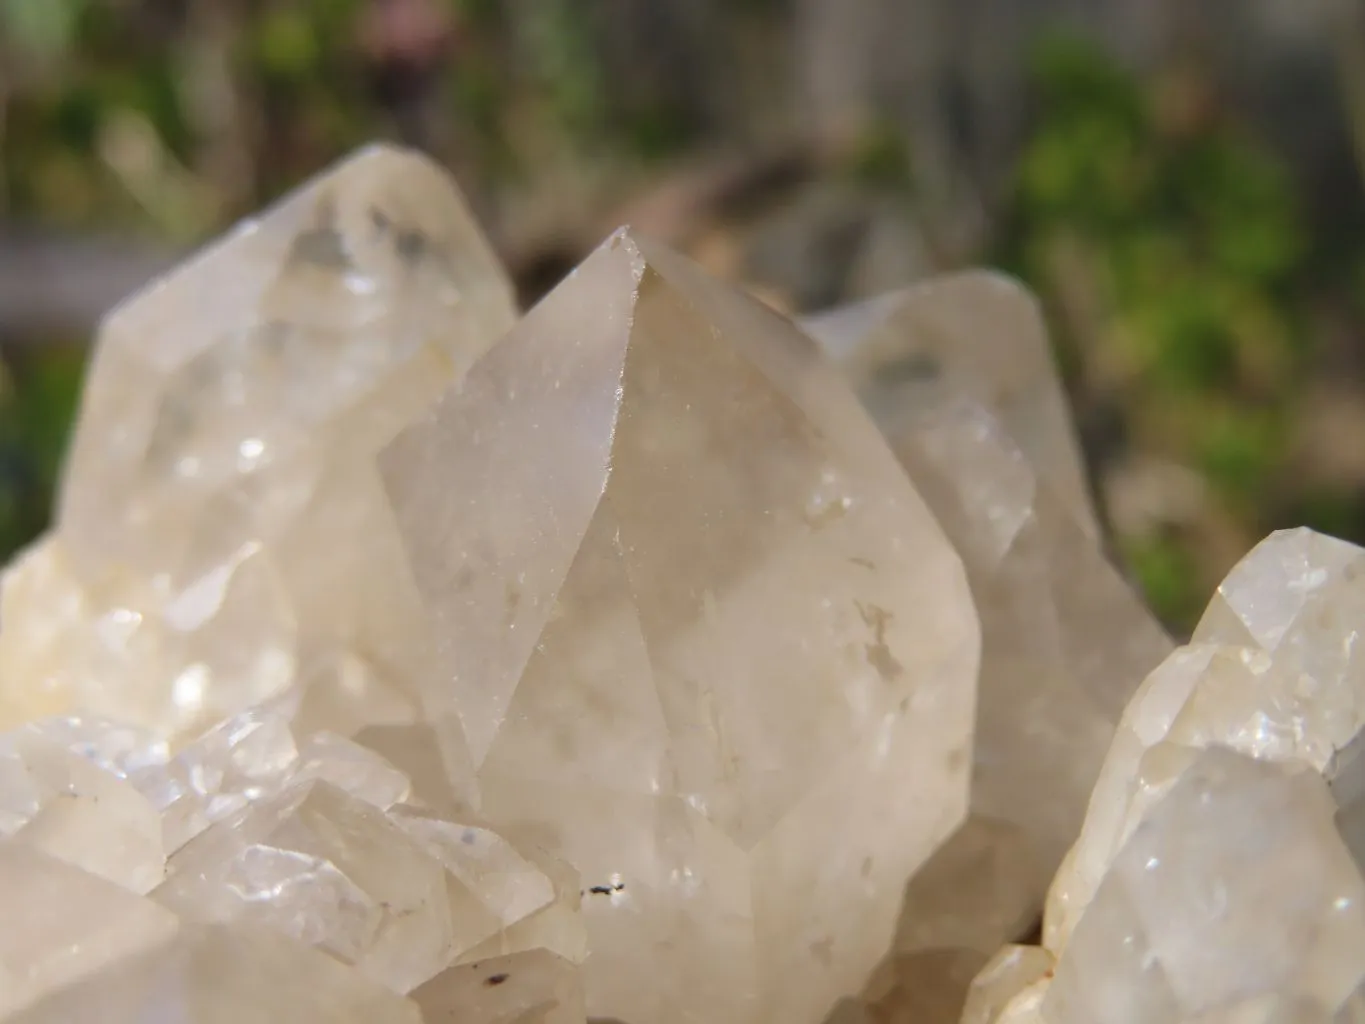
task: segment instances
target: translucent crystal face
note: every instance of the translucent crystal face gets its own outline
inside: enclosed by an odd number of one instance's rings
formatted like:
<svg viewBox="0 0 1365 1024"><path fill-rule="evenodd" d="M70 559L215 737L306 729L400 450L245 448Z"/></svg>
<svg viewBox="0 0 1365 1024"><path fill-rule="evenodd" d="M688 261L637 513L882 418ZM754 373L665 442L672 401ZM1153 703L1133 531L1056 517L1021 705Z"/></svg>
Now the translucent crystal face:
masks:
<svg viewBox="0 0 1365 1024"><path fill-rule="evenodd" d="M960 830L940 848L908 888L895 944L903 981L876 1003L875 1012L926 1014L926 992L937 990L944 1005L961 998L972 973L996 947L1031 930L1047 885L1080 826L1090 792L1125 704L1145 675L1169 653L1172 644L1099 549L1079 455L1036 305L1019 287L995 275L970 271L807 320L807 327L850 378L907 472L962 557L982 624L983 648L978 688L970 815Z"/></svg>
<svg viewBox="0 0 1365 1024"><path fill-rule="evenodd" d="M435 635L437 671L426 682L427 714L449 723L448 746L461 748L484 815L562 855L584 875L591 956L587 963L589 1012L629 1020L817 1020L839 997L856 992L889 943L905 881L960 819L966 798L979 633L959 561L850 391L793 326L674 255L623 233L608 242L469 373L463 385L382 454L382 472ZM924 799L903 799L908 784Z"/></svg>
<svg viewBox="0 0 1365 1024"><path fill-rule="evenodd" d="M1275 766L1215 747L1197 756L1123 847L1077 927L1041 1011L1049 1021L1189 1020L1264 996L1293 997L1336 1007L1365 979L1365 884L1333 826L1334 807L1322 778L1309 769L1287 774Z"/></svg>
<svg viewBox="0 0 1365 1024"><path fill-rule="evenodd" d="M967 399L979 406L1001 425L1078 526L1092 537L1098 533L1084 462L1037 300L1008 278L985 271L969 271L935 278L898 292L808 318L802 325L849 375L874 418L894 433L897 427L944 399Z"/></svg>
<svg viewBox="0 0 1365 1024"><path fill-rule="evenodd" d="M101 330L64 479L55 529L10 570L4 590L0 659L0 723L79 709L136 723L178 742L227 716L287 691L302 674L328 693L311 701L307 713L326 727L354 729L377 719L412 720L413 704L402 689L420 662L420 644L403 626L417 617L403 601L406 571L373 468L373 453L459 376L514 320L510 285L446 175L423 157L377 146L363 151L236 231L114 312Z"/></svg>
<svg viewBox="0 0 1365 1024"><path fill-rule="evenodd" d="M296 464L337 456L327 449L359 446L362 459L509 327L513 313L507 281L447 177L426 159L377 146L364 151L260 217L244 223L223 241L113 313L102 328L63 487L57 522L82 560L118 557L143 569L176 572L177 538L202 504L238 491L251 503L239 511L265 522L302 498L321 467ZM291 463L287 481L257 482L275 467Z"/></svg>
<svg viewBox="0 0 1365 1024"><path fill-rule="evenodd" d="M971 1008L980 1024L1119 1024L1176 1021L1356 1021L1365 1013L1365 889L1358 752L1365 723L1365 690L1355 654L1362 598L1361 549L1303 529L1274 534L1249 554L1224 581L1196 630L1193 643L1173 653L1139 688L1125 713L1095 788L1081 834L1053 881L1041 949L1028 957L1033 969L1011 975L1006 954L978 981Z"/></svg>
<svg viewBox="0 0 1365 1024"><path fill-rule="evenodd" d="M363 1007L366 988L395 994L393 1012L409 1013L396 995L407 993L436 1019L486 1006L535 1005L556 1021L582 1020L582 994L577 967L586 953L579 877L570 867L535 849L521 849L478 818L399 803L412 797L410 780L371 750L334 735L317 733L300 740L278 703L226 721L170 760L156 743L137 744L137 733L104 722L44 721L0 737L0 892L7 908L0 946L0 1013L44 1003L91 1013L99 995L122 984L120 970L167 970L166 985L178 970L209 975L194 990L227 986L253 962L235 962L231 939L219 964L139 965L142 955L168 957L166 945L198 941L194 923L225 925L250 936L263 931L294 940L285 958L319 950L370 981L343 981ZM508 973L518 965L517 985L493 1002L473 998L466 975ZM273 998L288 1003L290 983L280 978ZM89 995L59 991L83 978ZM149 1011L130 1003L130 1021Z"/></svg>

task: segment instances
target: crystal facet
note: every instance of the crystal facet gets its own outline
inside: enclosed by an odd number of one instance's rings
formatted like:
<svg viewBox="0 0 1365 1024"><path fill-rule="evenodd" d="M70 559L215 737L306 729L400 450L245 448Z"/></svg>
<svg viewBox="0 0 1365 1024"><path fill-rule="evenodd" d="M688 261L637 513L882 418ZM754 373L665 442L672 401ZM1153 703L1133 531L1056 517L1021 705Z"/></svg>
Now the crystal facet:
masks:
<svg viewBox="0 0 1365 1024"><path fill-rule="evenodd" d="M227 720L173 757L155 740L138 750L139 732L107 723L66 720L37 722L0 737L0 749L9 753L0 781L8 841L0 833L0 981L0 1013L28 1004L66 983L137 956L178 928L177 919L276 932L329 954L394 992L422 991L417 1001L430 1016L491 1024L513 1006L568 1024L582 1000L576 969L586 954L578 876L542 851L518 847L477 819L436 817L420 806L400 804L413 789L401 772L360 744L321 732L297 741L287 723L288 704L278 703ZM531 958L503 1000L474 1000L464 979L468 966L524 955Z"/></svg>
<svg viewBox="0 0 1365 1024"><path fill-rule="evenodd" d="M952 397L972 400L996 418L1059 500L1071 519L1089 535L1099 534L1082 455L1037 301L1009 277L985 271L969 271L936 278L906 289L808 318L802 325L853 380L861 397L880 424L896 424L919 409Z"/></svg>
<svg viewBox="0 0 1365 1024"><path fill-rule="evenodd" d="M895 945L899 973L918 980L903 983L881 999L880 1012L892 1012L898 1001L965 982L999 944L1023 936L1032 926L1049 882L1080 827L1089 795L1125 703L1146 674L1170 652L1172 644L1099 549L1063 396L1033 301L1017 287L996 275L972 272L937 281L807 322L848 375L963 560L982 624L983 650L978 690L970 817L909 885ZM911 1021L929 1011L898 1007Z"/></svg>
<svg viewBox="0 0 1365 1024"><path fill-rule="evenodd" d="M37 722L8 734L0 734L0 836L33 847L138 893L145 893L161 881L166 853L161 817L153 803L130 782L70 750Z"/></svg>

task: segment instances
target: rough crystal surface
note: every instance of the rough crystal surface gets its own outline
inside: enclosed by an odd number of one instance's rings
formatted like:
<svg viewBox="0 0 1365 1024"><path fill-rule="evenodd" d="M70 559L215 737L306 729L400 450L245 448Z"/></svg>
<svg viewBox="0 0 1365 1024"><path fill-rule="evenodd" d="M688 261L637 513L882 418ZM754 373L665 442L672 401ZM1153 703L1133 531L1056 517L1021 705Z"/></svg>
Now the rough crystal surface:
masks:
<svg viewBox="0 0 1365 1024"><path fill-rule="evenodd" d="M583 1003L576 969L586 953L578 875L541 851L514 845L478 819L438 817L423 807L398 803L412 794L407 778L372 750L332 734L317 733L298 741L288 726L289 704L279 702L230 718L171 757L164 744L133 729L85 719L47 720L1 736L0 794L6 823L0 842L0 1017L77 980L136 958L180 927L177 919L273 931L328 954L396 994L421 989L418 1002L431 1017L491 1024L505 1019L514 1005L534 1018L570 1024ZM490 963L519 954L533 955L502 1002L474 999L462 973L470 963ZM56 999L62 1013L94 1014L110 979L104 978L76 1003Z"/></svg>
<svg viewBox="0 0 1365 1024"><path fill-rule="evenodd" d="M183 916L228 922L243 920L273 928L330 953L398 992L406 992L445 967L462 940L466 948L495 930L497 923L472 905L453 922L442 867L380 811L324 783L304 783L271 800L256 802L198 836L171 859L169 878L151 896Z"/></svg>
<svg viewBox="0 0 1365 1024"><path fill-rule="evenodd" d="M1365 1016L1365 885L1359 816L1361 731L1365 723L1365 695L1355 642L1365 588L1365 551L1304 529L1274 534L1249 554L1223 582L1189 644L1173 653L1141 686L1125 712L1095 788L1081 834L1053 881L1040 952L1050 964L1046 975L977 980L990 1008L974 1020L1026 1024L1132 1024L1220 1021L1357 1021Z"/></svg>
<svg viewBox="0 0 1365 1024"><path fill-rule="evenodd" d="M553 879L487 829L410 814L398 819L324 781L298 782L273 799L254 802L201 834L170 858L168 880L150 895L185 918L227 922L244 921L278 930L350 964L395 991L408 992L454 966L489 951L504 953L538 946L547 939L578 961L585 953L576 911L580 899L577 881L571 874ZM558 928L543 926L557 908L562 918Z"/></svg>
<svg viewBox="0 0 1365 1024"><path fill-rule="evenodd" d="M816 318L806 325L844 369L964 561L982 625L983 649L978 689L970 817L909 886L895 946L902 983L880 1000L882 1012L910 1012L896 1002L966 982L997 946L1030 930L1052 876L1079 829L1089 796L1124 706L1140 682L1171 650L1170 640L1099 549L1061 388L1034 303L1019 287L993 274L972 271Z"/></svg>
<svg viewBox="0 0 1365 1024"><path fill-rule="evenodd" d="M346 161L120 307L103 325L88 376L54 530L8 570L0 599L0 725L73 710L104 714L179 739L285 690L302 674L314 680L316 725L349 731L376 720L412 717L400 685L415 671L422 649L403 628L415 615L403 603L402 564L373 471L373 453L458 376L514 319L510 286L447 177L424 157L376 146Z"/></svg>
<svg viewBox="0 0 1365 1024"><path fill-rule="evenodd" d="M1353 757L1365 719L1365 687L1354 639L1365 601L1365 551L1306 529L1274 533L1235 567L1212 600L1189 645L1174 653L1139 689L1123 719L1092 799L1092 812L1050 895L1047 928L1052 944L1062 945L1119 846L1181 767L1170 759L1184 749L1223 745L1260 759L1302 762L1327 775L1342 794L1353 794L1360 764ZM1353 816L1359 805L1349 800L1349 814Z"/></svg>
<svg viewBox="0 0 1365 1024"><path fill-rule="evenodd" d="M966 804L979 630L960 562L852 393L793 325L674 254L624 233L610 239L480 362L427 420L405 431L381 456L382 472L436 640L425 708L490 821L561 855L582 873L591 954L585 965L589 1013L632 1021L813 1021L861 986L890 943L905 882L960 821Z"/></svg>
<svg viewBox="0 0 1365 1024"><path fill-rule="evenodd" d="M1291 773L1220 746L1198 753L1121 849L1076 927L1040 1010L1045 1020L1059 1022L1157 1022L1195 1020L1270 999L1337 1009L1365 979L1365 883L1334 826L1335 807L1323 778L1306 765Z"/></svg>

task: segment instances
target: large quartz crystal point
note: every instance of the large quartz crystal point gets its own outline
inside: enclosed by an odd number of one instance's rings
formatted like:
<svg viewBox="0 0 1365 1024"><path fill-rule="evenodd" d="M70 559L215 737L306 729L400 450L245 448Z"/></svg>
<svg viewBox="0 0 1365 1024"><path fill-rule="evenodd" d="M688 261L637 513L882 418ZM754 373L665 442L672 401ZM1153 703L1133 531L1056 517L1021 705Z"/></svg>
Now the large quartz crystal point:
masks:
<svg viewBox="0 0 1365 1024"><path fill-rule="evenodd" d="M972 272L906 290L807 323L847 372L899 458L963 558L982 623L983 647L974 750L971 816L909 886L886 991L870 990L866 997L909 1022L923 1016L928 991L965 983L1001 943L1022 936L1035 922L1050 880L1080 827L1089 795L1126 702L1144 677L1171 651L1171 641L1098 547L1080 478L1081 464L1034 301L1021 288L996 275Z"/></svg>
<svg viewBox="0 0 1365 1024"><path fill-rule="evenodd" d="M459 732L485 816L513 837L533 838L583 874L590 954L585 964L588 1013L638 1024L819 1021L841 997L857 993L891 942L905 883L965 815L980 631L960 561L850 389L790 323L670 251L622 231L610 239L472 369L463 386L381 454L382 472L435 637L437 667L425 692L428 716Z"/></svg>
<svg viewBox="0 0 1365 1024"><path fill-rule="evenodd" d="M953 395L965 396L981 404L997 418L1082 529L1091 536L1099 535L1083 458L1037 300L1009 277L989 271L974 270L938 277L892 293L807 318L802 325L852 378L861 397L879 423L896 422L910 409Z"/></svg>
<svg viewBox="0 0 1365 1024"><path fill-rule="evenodd" d="M417 1004L381 986L354 969L269 930L217 925L183 925L165 942L122 959L42 999L24 1011L2 1018L5 1024L265 1024L425 1024ZM478 1017L454 1018L484 1024Z"/></svg>
<svg viewBox="0 0 1365 1024"><path fill-rule="evenodd" d="M12 566L4 578L0 640L0 725L78 708L145 725L172 737L188 736L307 677L328 693L307 705L314 725L348 731L412 716L395 682L416 673L421 650L408 628L417 612L404 604L403 563L372 465L374 452L454 381L515 319L510 285L449 178L425 157L378 145L362 151L230 234L114 311L100 331L60 492L55 530Z"/></svg>

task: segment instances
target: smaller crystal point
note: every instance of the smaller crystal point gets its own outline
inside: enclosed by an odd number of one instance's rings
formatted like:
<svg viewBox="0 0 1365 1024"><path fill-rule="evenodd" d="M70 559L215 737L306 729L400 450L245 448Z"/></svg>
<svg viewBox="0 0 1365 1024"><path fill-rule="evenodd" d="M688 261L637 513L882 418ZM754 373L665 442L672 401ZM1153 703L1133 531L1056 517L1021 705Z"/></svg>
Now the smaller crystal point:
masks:
<svg viewBox="0 0 1365 1024"><path fill-rule="evenodd" d="M959 396L976 402L996 417L1084 532L1098 537L1098 528L1081 451L1038 301L1016 281L995 272L976 270L938 277L906 289L808 318L801 325L847 373L876 420L884 426L945 397Z"/></svg>
<svg viewBox="0 0 1365 1024"><path fill-rule="evenodd" d="M983 652L978 688L970 817L907 885L895 946L905 999L938 987L944 1004L964 998L971 973L998 945L1024 935L1037 919L1050 880L1081 825L1089 795L1126 703L1143 678L1171 651L1171 641L1100 550L1062 391L1033 298L1013 283L992 274L969 273L935 281L815 319L805 324L843 368L962 558L982 622ZM973 965L965 971L945 968L945 959Z"/></svg>
<svg viewBox="0 0 1365 1024"><path fill-rule="evenodd" d="M396 394L376 408L385 385L407 389L409 403L431 396L489 346L514 318L511 287L449 176L424 156L382 145L368 147L330 169L116 309L101 327L59 501L58 528L73 535L82 558L103 561L115 553L143 565L142 553L175 551L174 536L148 532L167 513L183 513L212 489L243 480L288 454L326 440L354 444L376 428L386 434L412 412ZM427 348L452 362L446 373L431 364L425 385L403 372Z"/></svg>
<svg viewBox="0 0 1365 1024"><path fill-rule="evenodd" d="M1353 798L1365 723L1365 688L1360 681L1354 642L1356 625L1365 612L1365 551L1305 529L1273 533L1242 560L1223 582L1196 630L1193 644L1176 652L1146 679L1127 709L1099 779L1086 825L1052 887L1046 922L1047 945L1061 949L1116 852L1148 808L1185 768L1183 752L1221 744L1258 759L1305 764L1326 775L1348 805L1342 825L1349 838L1359 833L1349 825L1360 806ZM1365 851L1357 840L1357 856L1365 862Z"/></svg>
<svg viewBox="0 0 1365 1024"><path fill-rule="evenodd" d="M323 949L398 992L408 991L443 968L458 936L450 916L443 868L379 810L324 783L304 783L271 800L256 802L200 835L170 859L168 880L151 896L184 917L230 922L242 921L276 929L304 943ZM470 912L462 923L469 946L496 929L494 919Z"/></svg>
<svg viewBox="0 0 1365 1024"><path fill-rule="evenodd" d="M352 965L395 991L408 992L468 959L545 947L576 963L585 957L578 876L542 854L523 855L501 836L478 823L445 820L391 804L407 787L388 784L396 772L367 762L365 749L315 738L305 744L290 785L274 797L257 797L192 840L169 859L167 880L151 896L187 919L246 923L275 929ZM350 784L350 793L322 780L330 778Z"/></svg>
<svg viewBox="0 0 1365 1024"><path fill-rule="evenodd" d="M1355 635L1365 601L1365 551L1303 529L1272 534L1228 575L1196 631L1194 643L1174 652L1142 683L1122 719L1091 799L1081 835L1060 868L1049 895L1041 953L1052 965L1041 979L987 971L977 981L985 1010L970 1024L1204 1024L1209 1021L1341 1022L1359 1020L1365 999L1365 882L1359 821L1365 696L1355 661Z"/></svg>
<svg viewBox="0 0 1365 1024"><path fill-rule="evenodd" d="M417 719L414 679L426 670L426 652L401 550L373 465L373 454L451 385L515 320L511 286L450 178L427 157L379 145L366 149L314 179L120 306L100 327L52 531L9 568L0 582L0 728L49 714L94 713L140 725L180 745L225 718L292 690L301 679L311 689L299 714L311 727L347 732Z"/></svg>
<svg viewBox="0 0 1365 1024"><path fill-rule="evenodd" d="M1322 778L1306 766L1294 772L1217 747L1200 753L1126 843L1078 923L1041 1008L1048 1024L1157 1024L1198 1019L1268 997L1308 1000L1325 1007L1339 1007L1365 979L1365 883L1334 827L1335 806Z"/></svg>

